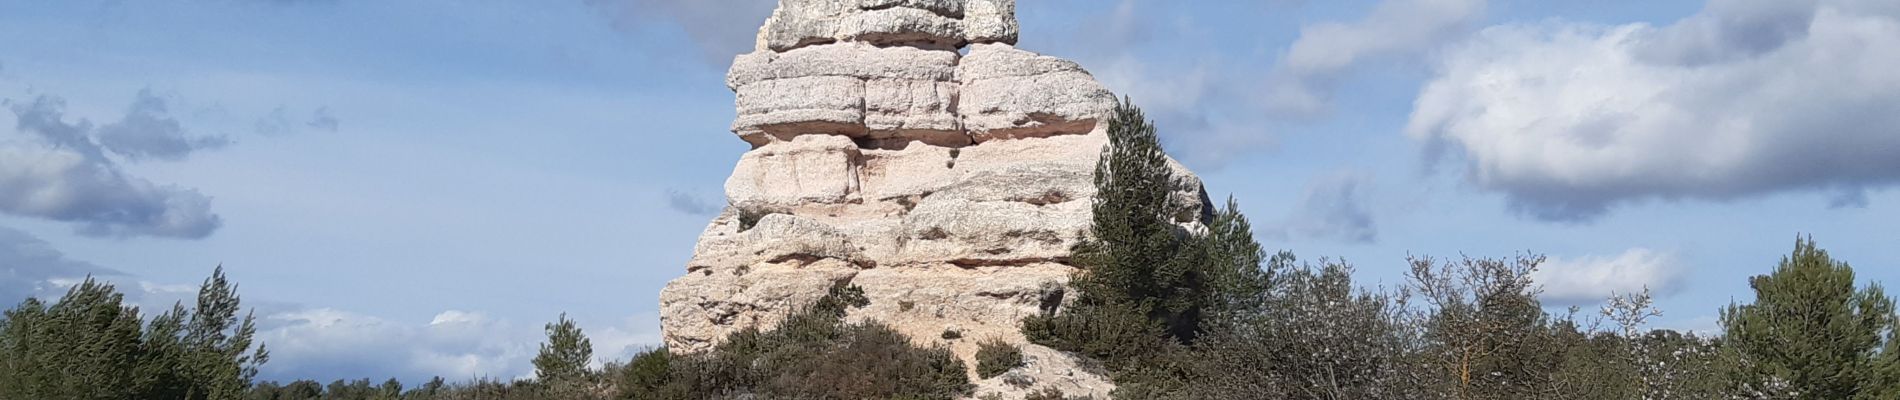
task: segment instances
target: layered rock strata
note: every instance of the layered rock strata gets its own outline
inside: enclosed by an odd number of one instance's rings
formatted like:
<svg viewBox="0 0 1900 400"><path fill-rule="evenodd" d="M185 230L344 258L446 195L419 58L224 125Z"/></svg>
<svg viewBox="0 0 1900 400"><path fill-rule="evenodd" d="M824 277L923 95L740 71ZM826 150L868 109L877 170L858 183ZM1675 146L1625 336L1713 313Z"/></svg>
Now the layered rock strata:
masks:
<svg viewBox="0 0 1900 400"><path fill-rule="evenodd" d="M1031 364L1002 377L979 381L979 394L1021 395L1025 390L1055 387L1073 395L1105 397L1112 384L1080 367L1080 359L1028 343L1018 329L1021 318L1058 309L1066 298L1072 246L1089 233L1094 168L1107 141L1105 121L1117 99L1077 63L1017 49L1013 0L782 0L759 34L756 51L737 57L727 77L739 113L731 130L754 147L742 156L725 186L730 206L703 231L685 275L669 283L660 296L665 343L676 352L708 350L731 332L750 326L770 327L793 310L821 296L834 282L847 281L864 289L872 304L851 313L851 321L873 320L890 325L920 344L947 344L971 366L978 342L993 338L1023 346ZM1176 222L1193 231L1206 219L1206 201L1199 180L1176 163Z"/></svg>

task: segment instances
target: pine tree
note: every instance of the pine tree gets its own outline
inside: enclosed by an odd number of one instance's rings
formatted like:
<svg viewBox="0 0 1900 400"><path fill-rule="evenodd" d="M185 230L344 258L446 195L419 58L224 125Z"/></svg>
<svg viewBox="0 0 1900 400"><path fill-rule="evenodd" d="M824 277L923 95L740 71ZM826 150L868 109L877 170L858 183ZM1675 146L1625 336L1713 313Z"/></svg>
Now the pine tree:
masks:
<svg viewBox="0 0 1900 400"><path fill-rule="evenodd" d="M190 354L183 339L184 323L190 312L182 303L175 303L172 309L155 317L149 322L143 338L145 349L138 371L140 391L150 398L187 398L188 393L194 393L193 383L185 367Z"/></svg>
<svg viewBox="0 0 1900 400"><path fill-rule="evenodd" d="M1217 210L1208 225L1208 233L1199 242L1200 251L1205 252L1204 267L1210 286L1205 292L1207 298L1202 300L1207 320L1215 323L1206 329L1228 329L1241 320L1264 313L1277 275L1293 261L1291 253L1282 252L1269 259L1259 243L1253 238L1251 223L1238 209L1238 203L1230 196L1225 207Z"/></svg>
<svg viewBox="0 0 1900 400"><path fill-rule="evenodd" d="M440 376L435 376L421 387L411 393L420 392L422 398L432 398L440 394L446 389L447 385L445 379Z"/></svg>
<svg viewBox="0 0 1900 400"><path fill-rule="evenodd" d="M25 373L31 365L30 353L31 347L26 334L35 329L34 325L41 319L44 312L44 304L34 298L27 298L19 305L0 314L0 393L23 393L28 381Z"/></svg>
<svg viewBox="0 0 1900 400"><path fill-rule="evenodd" d="M247 393L258 366L269 358L261 344L252 351L255 326L251 316L238 320L239 301L234 287L226 280L220 267L201 288L195 313L180 303L143 326L138 309L123 304L123 296L112 286L89 278L72 288L57 303L46 305L32 298L6 313L0 324L0 400L17 398L104 399L240 399Z"/></svg>
<svg viewBox="0 0 1900 400"><path fill-rule="evenodd" d="M137 397L132 373L139 363L141 323L137 308L124 305L122 296L110 284L100 283L89 277L73 287L56 303L46 307L33 298L6 313L7 326L0 332L0 351L9 354L0 358L10 365L0 373L0 395L22 398L113 399Z"/></svg>
<svg viewBox="0 0 1900 400"><path fill-rule="evenodd" d="M396 400L401 398L403 387L402 383L394 378L390 378L377 388L377 394L371 399L382 400Z"/></svg>
<svg viewBox="0 0 1900 400"><path fill-rule="evenodd" d="M1194 239L1172 223L1170 208L1172 172L1154 126L1130 100L1125 99L1114 109L1108 124L1109 145L1105 147L1094 176L1097 195L1093 204L1093 235L1076 247L1076 260L1087 270L1073 281L1080 294L1077 301L1084 304L1131 308L1160 324L1168 335L1184 342L1189 341L1198 333L1206 285L1201 263L1205 261L1205 253L1187 251Z"/></svg>
<svg viewBox="0 0 1900 400"><path fill-rule="evenodd" d="M1783 258L1771 274L1749 279L1757 298L1753 304L1732 304L1721 312L1721 322L1727 334L1726 341L1739 359L1734 379L1747 396L1811 399L1858 399L1891 398L1895 395L1896 373L1900 373L1892 343L1896 324L1895 303L1878 284L1856 290L1854 270L1846 263L1834 260L1810 238L1799 239L1792 254Z"/></svg>
<svg viewBox="0 0 1900 400"><path fill-rule="evenodd" d="M1187 341L1198 332L1199 309L1193 306L1206 300L1195 264L1205 257L1188 257L1189 237L1170 221L1169 208L1171 173L1152 124L1125 98L1114 110L1107 122L1109 141L1095 170L1092 234L1074 248L1074 261L1082 268L1070 282L1077 295L1072 303L1061 310L1045 309L1045 314L1024 319L1023 331L1031 341L1065 351L1076 352L1100 361L1118 374L1149 364L1169 345Z"/></svg>
<svg viewBox="0 0 1900 400"><path fill-rule="evenodd" d="M254 342L256 328L254 315L248 313L240 319L241 302L234 284L230 284L220 264L200 286L195 308L188 310L177 304L172 311L154 319L148 335L148 346L154 348L155 359L148 362L160 390L178 398L216 400L240 398L250 386L260 365L268 361L269 354L265 346ZM164 368L174 366L169 373Z"/></svg>
<svg viewBox="0 0 1900 400"><path fill-rule="evenodd" d="M1182 204L1177 201L1175 169L1159 144L1156 127L1126 98L1116 106L1107 122L1108 142L1096 167L1092 233L1074 248L1074 261L1081 269L1070 282L1077 295L1068 306L1025 319L1022 331L1032 342L1084 355L1103 363L1120 386L1116 397L1139 398L1179 393L1193 372L1182 366L1199 356L1190 350L1200 338L1250 326L1268 303L1276 268L1262 270L1267 255L1253 238L1251 225L1231 198L1225 208L1193 216L1206 230L1183 224ZM1272 265L1282 265L1287 257L1276 256Z"/></svg>
<svg viewBox="0 0 1900 400"><path fill-rule="evenodd" d="M592 346L590 341L567 315L562 312L558 321L544 326L549 339L540 346L539 354L532 361L536 369L537 377L540 382L551 384L578 382L588 374L588 364L592 356Z"/></svg>

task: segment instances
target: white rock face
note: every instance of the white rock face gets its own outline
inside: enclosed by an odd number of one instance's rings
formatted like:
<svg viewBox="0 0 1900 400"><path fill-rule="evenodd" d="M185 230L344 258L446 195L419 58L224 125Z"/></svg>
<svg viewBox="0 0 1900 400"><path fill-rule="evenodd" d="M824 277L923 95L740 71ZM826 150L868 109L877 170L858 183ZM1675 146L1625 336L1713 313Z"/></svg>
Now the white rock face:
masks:
<svg viewBox="0 0 1900 400"><path fill-rule="evenodd" d="M850 41L881 45L900 45L944 49L954 49L969 43L1015 43L1017 29L1013 0L782 0L759 34L758 49L781 52L811 45Z"/></svg>
<svg viewBox="0 0 1900 400"><path fill-rule="evenodd" d="M772 327L785 315L823 295L834 282L847 281L864 289L872 302L847 318L888 324L923 345L946 344L972 367L978 342L994 338L1023 346L1029 364L1006 375L1035 384L1017 388L1000 377L979 381L978 395L994 393L1014 398L1044 386L1105 399L1113 384L1083 369L1078 358L1026 342L1019 329L1022 317L1059 310L1076 267L1069 262L1072 247L1090 233L1095 165L1108 141L1105 122L1117 99L1077 63L1013 48L1017 30L1012 0L783 0L760 32L756 51L736 58L725 83L736 92L734 133L754 147L740 159L725 187L730 206L703 231L685 275L669 283L661 295L662 323L668 348L684 352L708 350L733 331L752 326ZM1176 162L1174 219L1187 230L1201 230L1209 209L1199 180Z"/></svg>

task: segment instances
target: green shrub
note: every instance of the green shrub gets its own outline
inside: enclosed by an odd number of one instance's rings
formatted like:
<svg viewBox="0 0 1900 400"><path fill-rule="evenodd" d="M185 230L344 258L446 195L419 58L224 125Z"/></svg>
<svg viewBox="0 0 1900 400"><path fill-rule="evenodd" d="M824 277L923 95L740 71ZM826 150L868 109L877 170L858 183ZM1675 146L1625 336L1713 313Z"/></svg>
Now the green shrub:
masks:
<svg viewBox="0 0 1900 400"><path fill-rule="evenodd" d="M879 323L847 326L839 340L826 346L804 349L785 349L781 357L773 357L771 362L763 365L776 375L766 382L761 393L768 398L820 398L865 399L878 398L951 399L967 396L974 387L968 382L965 366L947 347L917 348L912 345L907 337Z"/></svg>
<svg viewBox="0 0 1900 400"><path fill-rule="evenodd" d="M976 355L978 376L984 379L995 377L1008 371L1024 365L1024 359L1021 350L1016 346L995 339L991 339L980 344Z"/></svg>
<svg viewBox="0 0 1900 400"><path fill-rule="evenodd" d="M665 347L641 351L635 355L623 366L617 366L620 370L614 376L617 381L614 386L620 394L617 398L640 398L640 394L658 393L665 389L670 381L671 369L671 355Z"/></svg>
<svg viewBox="0 0 1900 400"><path fill-rule="evenodd" d="M669 354L660 349L635 357L619 375L620 399L782 398L845 399L873 398L948 399L967 397L974 389L966 377L966 365L943 346L920 348L912 345L908 338L888 327L876 323L846 324L841 320L849 309L868 305L868 300L858 287L840 284L813 304L790 316L771 332L749 327L729 335L725 342L708 351L694 354Z"/></svg>
<svg viewBox="0 0 1900 400"><path fill-rule="evenodd" d="M1109 369L1116 370L1139 364L1143 360L1154 356L1156 350L1169 343L1160 325L1132 306L1124 304L1109 304L1101 305L1077 304L1060 315L1043 315L1026 318L1023 322L1023 332L1032 342L1064 351L1074 352L1106 364Z"/></svg>

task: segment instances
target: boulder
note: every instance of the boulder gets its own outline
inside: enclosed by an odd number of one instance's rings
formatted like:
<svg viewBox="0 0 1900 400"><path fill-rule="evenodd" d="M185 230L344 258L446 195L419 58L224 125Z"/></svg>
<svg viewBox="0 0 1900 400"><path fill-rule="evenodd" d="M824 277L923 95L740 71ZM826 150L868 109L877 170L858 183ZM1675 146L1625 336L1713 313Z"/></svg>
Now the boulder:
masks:
<svg viewBox="0 0 1900 400"><path fill-rule="evenodd" d="M741 156L725 186L729 207L703 230L684 275L668 284L661 294L662 327L668 349L687 353L709 349L739 328L773 328L783 317L819 297L836 281L863 287L871 304L851 311L847 319L888 324L920 345L946 345L973 367L977 343L992 338L1022 347L1028 363L1004 376L978 381L978 393L1016 397L1045 386L1104 399L1114 386L1078 357L1029 343L1019 330L1022 317L1061 310L1073 275L1072 248L1089 235L1095 196L1094 173L1108 141L1105 122L1116 103L1114 95L1075 62L1014 48L1017 28L1012 0L782 0L759 34L755 51L736 57L725 83L736 93L733 132L754 147ZM1211 211L1199 178L1173 160L1170 216L1188 232L1202 232Z"/></svg>

